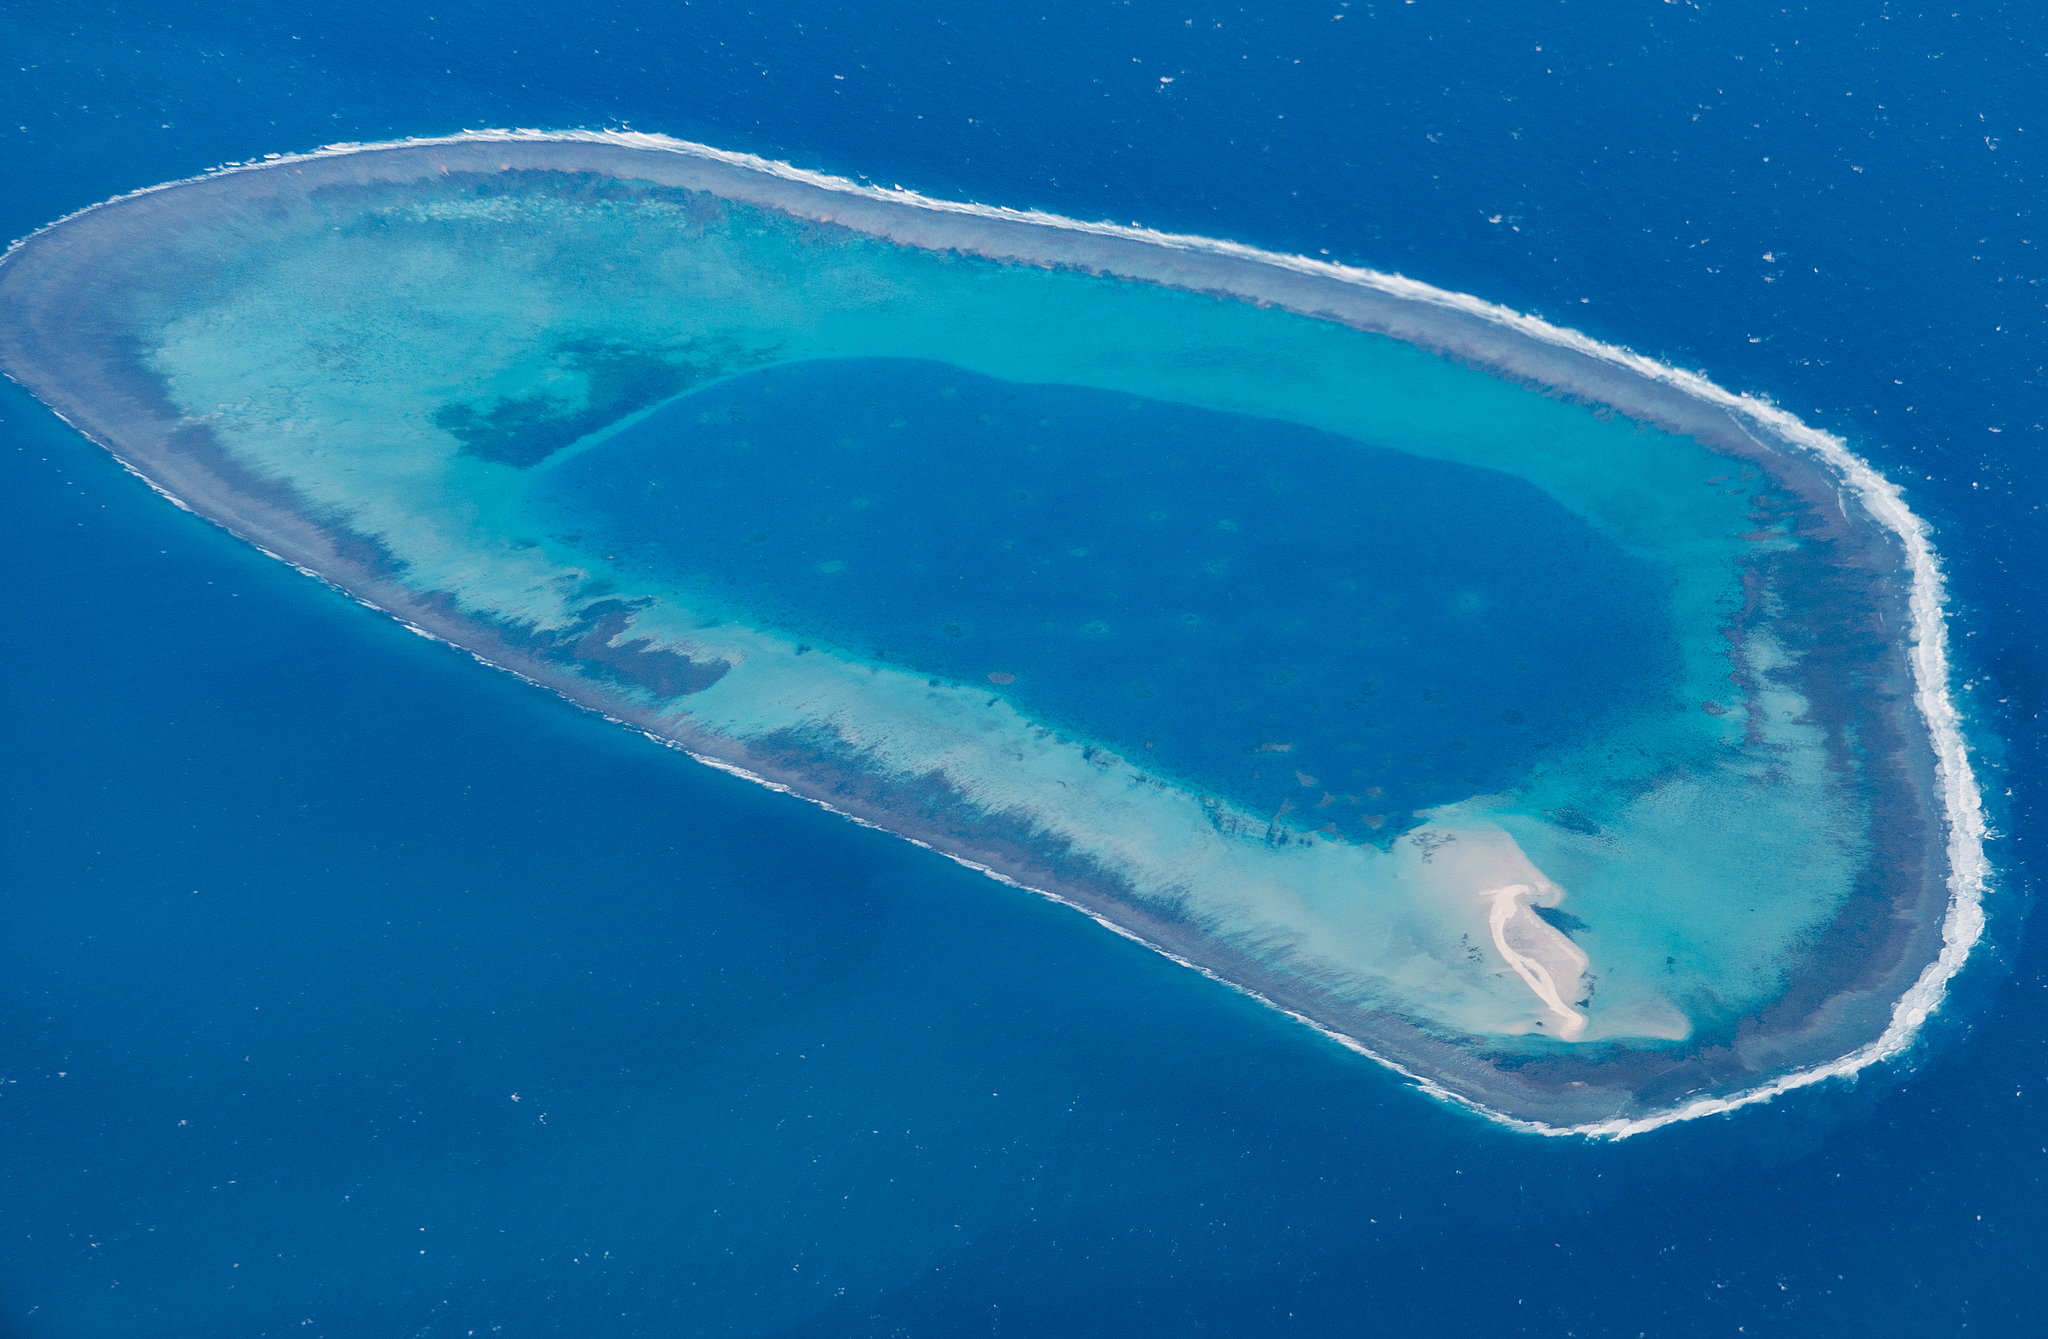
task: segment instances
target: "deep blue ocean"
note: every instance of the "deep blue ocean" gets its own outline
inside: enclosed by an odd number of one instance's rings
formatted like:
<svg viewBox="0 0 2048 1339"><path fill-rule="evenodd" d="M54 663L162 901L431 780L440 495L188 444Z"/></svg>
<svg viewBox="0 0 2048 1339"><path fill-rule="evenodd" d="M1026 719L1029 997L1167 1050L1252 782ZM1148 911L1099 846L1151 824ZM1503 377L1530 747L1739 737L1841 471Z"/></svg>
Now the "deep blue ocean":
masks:
<svg viewBox="0 0 2048 1339"><path fill-rule="evenodd" d="M1075 915L880 834L719 775L374 614L162 500L10 385L0 388L5 840L0 885L0 1336L908 1335L2012 1335L2040 1327L2048 1230L2048 952L2030 918L2048 700L2048 370L2048 20L2035 5L1677 3L828 5L444 3L282 6L0 4L0 224L10 238L106 196L266 153L483 126L632 126L942 195L1206 234L1395 271L1511 305L1774 397L1885 468L1936 527L2001 866L1987 938L1909 1063L1612 1145L1517 1136L1424 1098L1370 1062Z"/></svg>

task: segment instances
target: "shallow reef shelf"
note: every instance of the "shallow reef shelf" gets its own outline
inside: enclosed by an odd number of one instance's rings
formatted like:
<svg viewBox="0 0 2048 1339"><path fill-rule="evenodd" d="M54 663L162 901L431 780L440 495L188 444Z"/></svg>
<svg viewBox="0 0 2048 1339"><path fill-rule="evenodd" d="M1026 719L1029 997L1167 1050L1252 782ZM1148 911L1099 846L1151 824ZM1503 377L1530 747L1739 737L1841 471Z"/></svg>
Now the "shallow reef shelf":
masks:
<svg viewBox="0 0 2048 1339"><path fill-rule="evenodd" d="M494 132L276 158L115 199L26 238L0 264L0 366L167 496L379 609L728 771L825 805L1069 904L1415 1078L1425 1090L1529 1131L1622 1136L1853 1072L1905 1049L1981 932L1982 813L1949 693L1939 570L1924 527L1845 445L1764 402L1530 317L1403 279L1214 241L921 198L649 135Z"/></svg>

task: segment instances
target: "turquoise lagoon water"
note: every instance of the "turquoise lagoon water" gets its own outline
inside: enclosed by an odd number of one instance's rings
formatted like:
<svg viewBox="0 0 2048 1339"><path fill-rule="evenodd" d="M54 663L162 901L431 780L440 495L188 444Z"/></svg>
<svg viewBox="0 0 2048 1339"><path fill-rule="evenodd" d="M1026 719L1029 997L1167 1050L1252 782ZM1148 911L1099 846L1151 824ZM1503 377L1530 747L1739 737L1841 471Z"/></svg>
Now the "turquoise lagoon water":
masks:
<svg viewBox="0 0 2048 1339"><path fill-rule="evenodd" d="M361 159L296 160L241 177L226 205L204 183L126 205L150 241L90 290L116 363L160 389L153 431L101 431L174 494L415 623L724 766L793 790L1065 899L1494 1111L1569 1125L1739 1090L1870 1044L1928 955L1930 916L1909 944L1869 930L1873 906L1905 916L1946 871L1925 805L1934 763L1903 672L1905 558L1799 461L1553 392L1310 309L1073 264L1002 257L620 173L515 162L525 146L484 146L493 159L365 173ZM1860 638L1847 668L1814 652Z"/></svg>

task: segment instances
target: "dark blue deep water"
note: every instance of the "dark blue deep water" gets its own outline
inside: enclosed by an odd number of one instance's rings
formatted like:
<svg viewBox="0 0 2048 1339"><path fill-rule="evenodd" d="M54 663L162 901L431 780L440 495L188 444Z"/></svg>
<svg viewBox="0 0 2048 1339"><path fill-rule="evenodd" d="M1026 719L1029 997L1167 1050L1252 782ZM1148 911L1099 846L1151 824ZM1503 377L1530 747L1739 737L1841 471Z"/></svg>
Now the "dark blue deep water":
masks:
<svg viewBox="0 0 2048 1339"><path fill-rule="evenodd" d="M943 194L1218 235L1397 270L1544 314L1777 398L1886 467L1939 529L2003 870L1987 945L1909 1065L1611 1147L1516 1137L1434 1104L1308 1032L1076 917L874 833L716 775L383 620L163 502L11 387L0 391L0 570L7 622L0 912L0 1335L1799 1335L2027 1334L2040 1324L2048 1136L2048 954L2027 922L2043 763L2048 220L2041 217L2048 27L2037 5L1643 3L1005 6L448 3L301 7L0 4L0 221L11 236L109 194L264 153L484 125L633 125Z"/></svg>
<svg viewBox="0 0 2048 1339"><path fill-rule="evenodd" d="M1605 710L1677 701L1677 655L1654 574L1531 484L1504 474L1367 445L1300 426L1084 388L1001 382L934 362L846 358L759 369L684 397L552 470L544 491L560 532L687 593L693 608L727 611L793 639L991 689L1033 719L1072 729L1160 772L1305 829L1326 826L1355 839L1390 841L1414 810L1506 788Z"/></svg>

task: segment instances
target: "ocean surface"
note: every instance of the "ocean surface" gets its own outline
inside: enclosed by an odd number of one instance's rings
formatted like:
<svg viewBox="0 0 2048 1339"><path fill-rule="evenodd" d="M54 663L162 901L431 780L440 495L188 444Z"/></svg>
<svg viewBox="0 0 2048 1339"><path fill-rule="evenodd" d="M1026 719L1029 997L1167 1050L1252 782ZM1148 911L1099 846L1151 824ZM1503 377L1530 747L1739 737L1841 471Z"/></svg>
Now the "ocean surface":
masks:
<svg viewBox="0 0 2048 1339"><path fill-rule="evenodd" d="M1427 1L1259 14L1094 3L987 15L939 8L473 7L295 19L233 6L51 13L6 7L4 218L11 236L106 196L262 154L482 126L632 126L934 194L1221 237L1405 274L1511 305L1778 400L1902 482L1947 563L1960 690L1996 832L1989 936L1907 1059L1740 1112L1609 1144L1515 1134L1439 1103L1288 1019L1084 920L893 839L733 781L381 618L161 500L13 386L2 387L10 751L0 1044L0 1335L1245 1333L1816 1334L2015 1332L2037 1313L2048 971L2026 932L2040 767L2044 317L2038 117L2048 25L2030 11L1583 5L1484 17ZM1382 648L1418 683L1501 636L1538 644L1592 696L1642 673L1589 639L1632 616L1627 565L1592 560L1560 511L1543 571L1470 550L1474 570L1406 569L1403 590L1442 622ZM873 362L743 374L786 381L750 419L735 494L783 487L768 461L830 402L849 441L890 431L847 405L928 391L929 364ZM868 602L905 605L895 636L950 674L997 652L1022 699L1043 644L898 572ZM1222 769L1160 695L1173 667L1129 663L1084 624L1058 658L1125 687L1123 731ZM598 526L641 441L716 426L654 417L559 472L563 501ZM1159 408L1062 387L1019 428L1073 419L1051 445L1102 465L1122 443L1086 426ZM1459 622L1459 596L1523 580L1589 590L1562 618ZM830 555L763 547L787 625L829 633L846 606L793 578ZM1204 659L1257 709L1315 667ZM942 411L1001 432L1007 388L948 373ZM1189 452L1238 453L1221 415L1181 423ZM1020 457L1015 493L1058 489L1074 468ZM1315 469L1316 433L1288 428L1260 448ZM1142 563L1100 524L1065 554ZM1272 620L1329 603L1273 574ZM1471 527L1531 504L1464 489ZM1272 494L1225 489L1203 503L1237 520ZM1037 592L1062 610L1101 592L1078 575ZM1186 612L1227 645L1238 605ZM1382 529L1391 558L1438 540ZM925 539L952 554L978 537L967 527ZM1431 478L1369 481L1380 501Z"/></svg>

